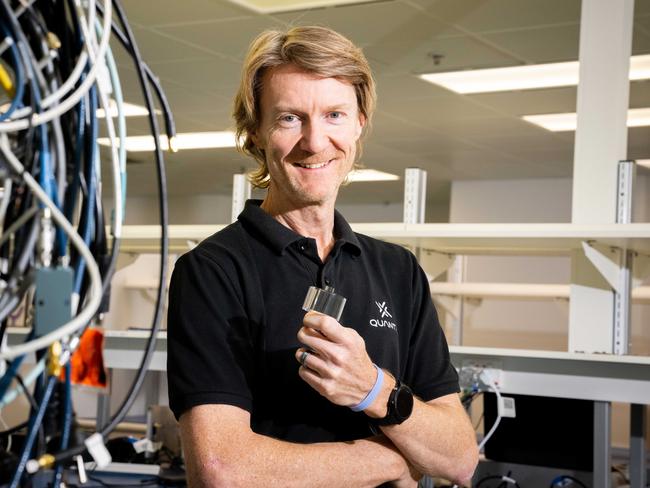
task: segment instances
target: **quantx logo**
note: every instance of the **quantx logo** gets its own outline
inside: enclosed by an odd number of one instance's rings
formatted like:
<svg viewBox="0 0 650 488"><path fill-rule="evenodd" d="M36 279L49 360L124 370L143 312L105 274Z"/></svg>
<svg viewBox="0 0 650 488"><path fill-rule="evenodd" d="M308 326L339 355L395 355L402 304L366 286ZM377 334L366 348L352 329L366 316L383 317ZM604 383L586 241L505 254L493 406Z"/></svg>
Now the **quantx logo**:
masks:
<svg viewBox="0 0 650 488"><path fill-rule="evenodd" d="M392 315L385 301L381 302L375 301L380 317L381 318L374 318L370 319L369 324L370 326L380 328L388 328L397 331L397 324L388 319L392 319Z"/></svg>

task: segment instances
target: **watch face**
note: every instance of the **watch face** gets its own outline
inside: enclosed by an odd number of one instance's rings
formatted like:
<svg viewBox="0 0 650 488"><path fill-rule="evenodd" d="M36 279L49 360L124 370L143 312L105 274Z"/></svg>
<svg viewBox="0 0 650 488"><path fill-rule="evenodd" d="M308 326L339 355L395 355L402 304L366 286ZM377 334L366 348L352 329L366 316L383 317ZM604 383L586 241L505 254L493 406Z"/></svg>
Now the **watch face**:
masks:
<svg viewBox="0 0 650 488"><path fill-rule="evenodd" d="M395 401L395 406L397 414L401 419L405 419L409 417L412 411L413 407L413 395L409 388L403 387L398 390L397 395Z"/></svg>

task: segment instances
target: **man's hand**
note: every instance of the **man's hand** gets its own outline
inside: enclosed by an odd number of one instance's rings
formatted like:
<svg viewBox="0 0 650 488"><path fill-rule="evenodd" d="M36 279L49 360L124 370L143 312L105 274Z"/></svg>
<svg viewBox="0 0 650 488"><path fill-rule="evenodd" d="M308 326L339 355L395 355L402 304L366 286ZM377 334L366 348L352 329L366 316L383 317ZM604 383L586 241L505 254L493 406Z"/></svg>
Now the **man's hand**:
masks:
<svg viewBox="0 0 650 488"><path fill-rule="evenodd" d="M353 329L342 326L334 318L315 312L309 312L304 316L303 325L297 335L299 341L306 346L296 351L296 358L299 362L303 359L299 372L301 378L332 403L343 406L351 406L360 403L372 388L377 377L377 372L367 353L364 339ZM303 358L303 352L309 353Z"/></svg>

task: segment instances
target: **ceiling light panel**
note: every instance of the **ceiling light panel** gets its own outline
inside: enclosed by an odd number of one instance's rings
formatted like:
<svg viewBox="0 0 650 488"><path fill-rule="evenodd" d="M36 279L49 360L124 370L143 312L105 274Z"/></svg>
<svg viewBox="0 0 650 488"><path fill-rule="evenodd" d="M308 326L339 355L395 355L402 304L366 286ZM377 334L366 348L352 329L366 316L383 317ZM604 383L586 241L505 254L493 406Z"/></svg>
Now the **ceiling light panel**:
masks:
<svg viewBox="0 0 650 488"><path fill-rule="evenodd" d="M147 116L149 112L146 107L125 102L122 104L123 112L125 117L142 116ZM109 113L110 117L115 118L118 116L118 111L116 101L111 99L109 101ZM99 118L105 118L105 110L102 108L98 108L96 111L96 116ZM154 111L157 113L160 113L159 109Z"/></svg>
<svg viewBox="0 0 650 488"><path fill-rule="evenodd" d="M204 132L182 133L177 134L174 143L175 150L221 148L236 147L236 137L234 132L230 131L216 131L214 132ZM128 152L136 152L153 151L155 147L153 136L130 136L125 139L125 147ZM165 151L169 150L169 144L166 136L162 135L159 139L161 147ZM97 141L100 145L109 146L110 142L109 138L98 138Z"/></svg>
<svg viewBox="0 0 650 488"><path fill-rule="evenodd" d="M577 85L579 80L579 61L532 65L439 73L434 73L418 75L421 79L448 89L457 93L466 94L508 91L546 88ZM630 81L650 79L650 55L639 55L630 57Z"/></svg>
<svg viewBox="0 0 650 488"><path fill-rule="evenodd" d="M232 2L261 14L269 14L308 9L364 3L367 3L376 0L229 0Z"/></svg>
<svg viewBox="0 0 650 488"><path fill-rule="evenodd" d="M634 162L636 162L636 164L645 168L649 168L650 170L650 159L638 159Z"/></svg>
<svg viewBox="0 0 650 488"><path fill-rule="evenodd" d="M522 116L522 119L552 132L575 131L577 124L577 113L557 113L555 114L529 115ZM650 108L638 108L628 110L627 127L633 127L650 126Z"/></svg>

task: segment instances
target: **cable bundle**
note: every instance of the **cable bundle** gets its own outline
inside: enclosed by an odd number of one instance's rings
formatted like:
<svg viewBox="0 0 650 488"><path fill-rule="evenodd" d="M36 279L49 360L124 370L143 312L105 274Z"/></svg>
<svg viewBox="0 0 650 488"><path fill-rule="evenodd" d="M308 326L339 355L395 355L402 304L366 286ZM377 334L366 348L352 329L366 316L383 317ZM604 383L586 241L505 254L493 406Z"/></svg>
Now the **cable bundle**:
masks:
<svg viewBox="0 0 650 488"><path fill-rule="evenodd" d="M126 152L121 142L127 137L120 80L108 42L112 31L128 54L133 58L149 114L150 129L154 138L160 199L161 243L160 281L151 333L139 371L120 409L99 434L103 440L125 416L141 386L151 358L161 320L168 249L167 226L166 180L151 87L155 90L165 118L166 133L171 147L176 133L169 107L156 77L143 62L123 10L118 2L89 0L82 4L77 0L0 0L0 86L3 90L0 99L0 285L0 359L6 360L0 382L0 408L16 397L16 391L7 391L16 377L25 389L34 381L34 396L26 435L9 486L18 487L28 471L33 472L43 466L57 465L53 486L60 486L62 463L86 450L85 445L68 448L72 416L69 361L82 333L107 306L109 286L117 258L124 215L126 180ZM49 323L55 318L37 319L47 281L38 281L53 270L60 271L59 282L64 283L69 275L69 316L60 323ZM96 141L100 123L105 125L111 144L110 155L113 201L111 210L105 209L102 197L101 158ZM48 417L48 403L55 396L62 412L57 453L45 454L43 420ZM27 342L11 347L6 346L7 317L21 309L30 330ZM17 372L26 354L36 353L37 365L23 380ZM117 128L113 120L113 102L117 111ZM98 108L104 108L103 120L97 118ZM110 225L110 247L106 229Z"/></svg>

